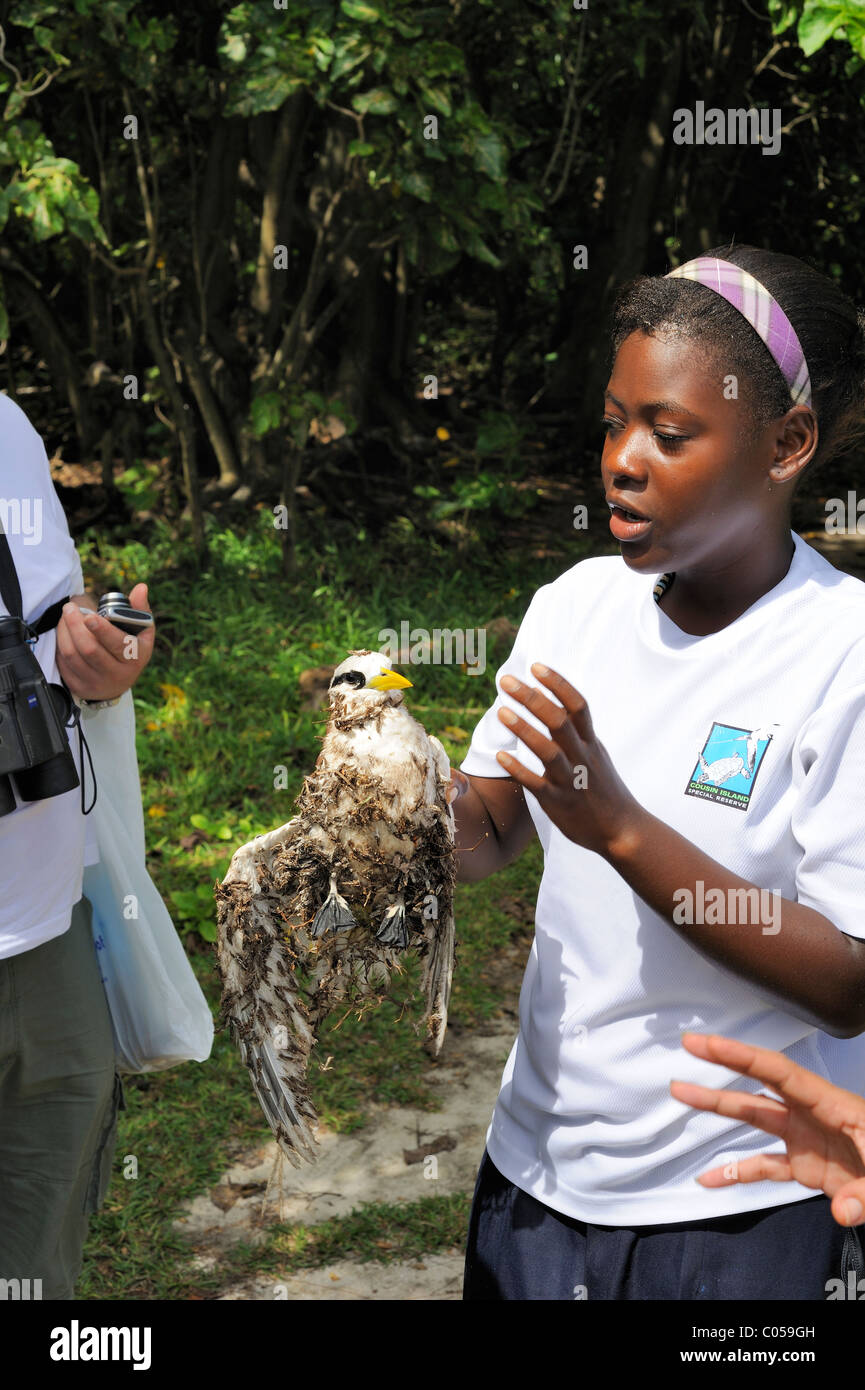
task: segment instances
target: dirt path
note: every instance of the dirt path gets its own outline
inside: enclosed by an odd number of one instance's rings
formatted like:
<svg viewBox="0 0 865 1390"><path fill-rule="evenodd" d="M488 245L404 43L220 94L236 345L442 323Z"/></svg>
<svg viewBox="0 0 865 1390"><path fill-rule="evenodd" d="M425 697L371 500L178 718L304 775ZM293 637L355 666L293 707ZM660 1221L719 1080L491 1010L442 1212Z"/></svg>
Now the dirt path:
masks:
<svg viewBox="0 0 865 1390"><path fill-rule="evenodd" d="M515 1022L504 1031L449 1030L439 1061L430 1065L428 1083L441 1102L441 1110L432 1112L405 1107L370 1106L367 1125L346 1135L319 1130L320 1153L317 1162L296 1169L280 1158L275 1142L243 1154L222 1176L218 1184L189 1203L176 1227L192 1243L192 1269L209 1271L218 1265L221 1250L236 1240L259 1243L272 1222L312 1224L348 1214L365 1202L410 1203L432 1194L471 1193L504 1065L515 1035ZM275 1298L460 1298L463 1256L461 1249L408 1264L342 1262L332 1267L258 1279L225 1288L219 1296L225 1300ZM431 1145L440 1151L417 1161L416 1149Z"/></svg>
<svg viewBox="0 0 865 1390"><path fill-rule="evenodd" d="M505 1062L517 1033L519 991L533 936L533 908L503 896L499 906L515 923L510 943L483 966L485 976L498 995L501 1017L469 1029L452 1020L438 1060L428 1062L427 1084L442 1105L439 1111L371 1104L364 1128L343 1135L319 1128L320 1153L316 1162L296 1169L280 1157L275 1141L241 1154L213 1187L189 1203L174 1228L189 1241L191 1274L218 1269L227 1247L239 1240L258 1245L275 1222L313 1224L347 1215L364 1203L412 1203L432 1194L472 1193ZM341 1260L335 1264L296 1273L256 1277L225 1285L217 1298L228 1301L271 1299L461 1299L464 1252L462 1247L413 1261L388 1263ZM438 1151L419 1161L413 1151L432 1144Z"/></svg>

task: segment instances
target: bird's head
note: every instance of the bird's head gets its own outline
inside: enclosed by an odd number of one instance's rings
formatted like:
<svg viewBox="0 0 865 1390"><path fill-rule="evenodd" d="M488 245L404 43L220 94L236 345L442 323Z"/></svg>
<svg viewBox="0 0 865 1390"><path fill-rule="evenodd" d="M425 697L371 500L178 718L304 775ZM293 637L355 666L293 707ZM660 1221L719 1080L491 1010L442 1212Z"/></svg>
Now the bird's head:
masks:
<svg viewBox="0 0 865 1390"><path fill-rule="evenodd" d="M363 650L352 652L334 671L328 691L329 700L332 708L341 706L344 711L360 714L367 710L372 714L385 703L401 703L404 689L411 687L412 683L393 669L390 660L381 653Z"/></svg>

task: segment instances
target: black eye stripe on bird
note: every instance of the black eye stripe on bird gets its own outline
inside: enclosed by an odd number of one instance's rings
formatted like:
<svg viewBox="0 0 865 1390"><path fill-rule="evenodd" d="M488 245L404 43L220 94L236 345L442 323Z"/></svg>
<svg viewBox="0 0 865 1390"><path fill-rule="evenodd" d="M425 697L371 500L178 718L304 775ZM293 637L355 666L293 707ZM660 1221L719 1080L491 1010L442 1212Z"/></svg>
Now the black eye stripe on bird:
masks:
<svg viewBox="0 0 865 1390"><path fill-rule="evenodd" d="M437 1056L445 1035L455 944L453 910L454 822L447 796L451 769L444 749L405 708L402 695L411 685L380 652L355 651L335 670L329 690L330 718L314 771L304 781L293 820L237 849L225 879L216 889L219 929L216 949L223 985L222 1014L229 1022L264 1112L280 1146L292 1163L315 1158L315 1114L306 1079L307 1063L321 1024L336 1003L351 999L353 1013L378 1006L404 950L413 948L423 961L422 981L429 1047Z"/></svg>
<svg viewBox="0 0 865 1390"><path fill-rule="evenodd" d="M334 676L330 684L331 689L342 682L359 688L366 684L366 677L360 671L350 671L338 676Z"/></svg>

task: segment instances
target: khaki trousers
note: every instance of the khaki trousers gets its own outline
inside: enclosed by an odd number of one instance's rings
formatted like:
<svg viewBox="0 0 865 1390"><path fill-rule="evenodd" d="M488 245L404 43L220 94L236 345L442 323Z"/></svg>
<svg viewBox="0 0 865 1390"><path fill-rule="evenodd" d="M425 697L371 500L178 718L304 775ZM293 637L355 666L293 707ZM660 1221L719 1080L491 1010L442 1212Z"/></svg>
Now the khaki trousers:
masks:
<svg viewBox="0 0 865 1390"><path fill-rule="evenodd" d="M90 902L83 896L73 909L69 931L29 951L0 961L0 1297L40 1297L44 1299L71 1299L80 1272L89 1216L100 1207L107 1191L114 1154L118 1109L125 1108L121 1078L115 1073L112 1025L92 939Z"/></svg>

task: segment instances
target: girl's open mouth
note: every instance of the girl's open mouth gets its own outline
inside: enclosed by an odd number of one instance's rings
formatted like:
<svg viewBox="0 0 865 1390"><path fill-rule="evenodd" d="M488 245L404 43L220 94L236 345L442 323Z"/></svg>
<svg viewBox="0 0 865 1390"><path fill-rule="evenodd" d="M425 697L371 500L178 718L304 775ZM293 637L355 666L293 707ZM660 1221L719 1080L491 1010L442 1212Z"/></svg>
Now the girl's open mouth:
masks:
<svg viewBox="0 0 865 1390"><path fill-rule="evenodd" d="M610 520L610 530L617 539L625 541L638 539L646 534L652 525L651 520L640 518L618 506L612 506Z"/></svg>

